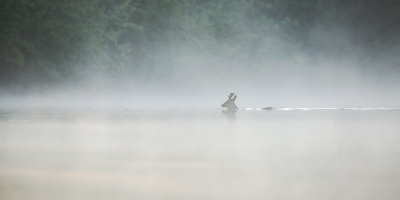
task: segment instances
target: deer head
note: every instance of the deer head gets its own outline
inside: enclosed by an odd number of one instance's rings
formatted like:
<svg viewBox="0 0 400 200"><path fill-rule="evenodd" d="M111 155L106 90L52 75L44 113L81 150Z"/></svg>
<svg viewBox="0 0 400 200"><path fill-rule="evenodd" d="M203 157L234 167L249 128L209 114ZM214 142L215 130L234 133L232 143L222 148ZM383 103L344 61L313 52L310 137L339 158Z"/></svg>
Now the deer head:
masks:
<svg viewBox="0 0 400 200"><path fill-rule="evenodd" d="M228 95L228 100L220 106L225 107L229 110L234 110L239 108L235 105L235 101L237 96L236 97L235 93L230 93L230 95Z"/></svg>

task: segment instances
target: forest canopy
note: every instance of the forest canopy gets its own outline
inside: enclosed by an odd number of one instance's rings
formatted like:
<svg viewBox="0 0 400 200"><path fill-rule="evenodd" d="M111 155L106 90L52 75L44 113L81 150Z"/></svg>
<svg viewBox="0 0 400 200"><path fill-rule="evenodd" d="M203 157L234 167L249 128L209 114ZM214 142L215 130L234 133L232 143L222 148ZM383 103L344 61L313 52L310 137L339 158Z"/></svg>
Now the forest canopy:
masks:
<svg viewBox="0 0 400 200"><path fill-rule="evenodd" d="M393 0L358 0L354 1L334 0L145 0L61 0L57 1L41 0L1 0L0 8L0 85L5 86L14 84L27 85L33 82L41 84L56 83L71 80L78 80L94 74L111 77L127 76L133 79L148 79L167 76L175 69L173 59L178 55L188 53L199 57L211 55L244 65L250 61L263 68L263 63L268 63L281 61L305 65L315 62L351 58L359 61L361 66L384 72L398 72L400 65L400 2Z"/></svg>

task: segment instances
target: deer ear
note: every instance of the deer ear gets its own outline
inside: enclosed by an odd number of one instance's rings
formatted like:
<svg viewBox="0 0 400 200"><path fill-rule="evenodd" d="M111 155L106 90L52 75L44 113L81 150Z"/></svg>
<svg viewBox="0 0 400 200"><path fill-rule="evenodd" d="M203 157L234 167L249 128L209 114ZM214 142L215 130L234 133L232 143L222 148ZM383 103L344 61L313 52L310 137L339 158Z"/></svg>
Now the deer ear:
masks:
<svg viewBox="0 0 400 200"><path fill-rule="evenodd" d="M237 96L235 94L233 97L233 100L236 100Z"/></svg>
<svg viewBox="0 0 400 200"><path fill-rule="evenodd" d="M228 99L232 99L231 98L228 94Z"/></svg>

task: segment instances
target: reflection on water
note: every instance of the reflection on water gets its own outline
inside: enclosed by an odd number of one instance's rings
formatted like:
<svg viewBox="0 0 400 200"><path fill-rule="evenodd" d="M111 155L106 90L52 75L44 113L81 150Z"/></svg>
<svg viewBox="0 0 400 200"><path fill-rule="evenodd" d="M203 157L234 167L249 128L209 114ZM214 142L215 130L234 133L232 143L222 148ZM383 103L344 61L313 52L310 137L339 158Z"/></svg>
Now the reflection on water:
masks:
<svg viewBox="0 0 400 200"><path fill-rule="evenodd" d="M36 109L1 109L0 114L0 199L41 199L208 199L387 199L400 199L400 193L400 110L277 110L273 111L243 110L232 112L210 109L206 110L148 109L62 108Z"/></svg>
<svg viewBox="0 0 400 200"><path fill-rule="evenodd" d="M234 109L235 110L222 110L222 113L228 117L228 119L235 119L235 115L238 110Z"/></svg>

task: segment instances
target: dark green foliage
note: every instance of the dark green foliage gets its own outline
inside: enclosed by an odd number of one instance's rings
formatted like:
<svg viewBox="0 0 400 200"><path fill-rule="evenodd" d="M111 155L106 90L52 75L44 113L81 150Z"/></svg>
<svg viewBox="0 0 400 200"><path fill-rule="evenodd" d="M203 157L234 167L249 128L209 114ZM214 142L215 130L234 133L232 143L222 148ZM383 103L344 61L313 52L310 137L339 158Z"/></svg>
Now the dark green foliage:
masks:
<svg viewBox="0 0 400 200"><path fill-rule="evenodd" d="M80 1L55 1L57 2L38 0L33 1L23 0L14 1L12 0L1 1L0 9L1 16L1 29L0 40L1 46L0 63L2 67L2 82L12 81L18 77L22 82L41 81L52 81L64 78L68 78L71 74L72 69L84 63L86 59L82 54L81 50L89 48L92 43L87 43L87 38L89 33L94 31L98 22L97 10L94 2L89 3ZM8 75L13 73L13 77Z"/></svg>
<svg viewBox="0 0 400 200"><path fill-rule="evenodd" d="M357 55L375 55L375 59L386 59L381 51L389 46L394 48L384 54L392 53L399 45L393 47L392 43L398 41L400 23L399 2L390 0L381 1L375 0L360 1L326 0L151 0L85 0L61 0L57 1L41 0L1 0L0 5L0 85L15 83L28 84L32 82L43 83L61 82L73 78L83 78L87 75L94 74L116 77L122 74L137 78L149 78L154 75L160 74L167 76L172 70L174 56L190 49L199 55L210 54L245 62L249 60L267 62L273 59L292 60L300 53L314 54L323 57L344 55L354 51L354 47L362 50ZM340 29L346 30L346 38L353 48L345 48L336 38ZM393 60L393 66L397 66L400 62Z"/></svg>

